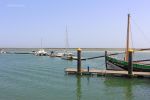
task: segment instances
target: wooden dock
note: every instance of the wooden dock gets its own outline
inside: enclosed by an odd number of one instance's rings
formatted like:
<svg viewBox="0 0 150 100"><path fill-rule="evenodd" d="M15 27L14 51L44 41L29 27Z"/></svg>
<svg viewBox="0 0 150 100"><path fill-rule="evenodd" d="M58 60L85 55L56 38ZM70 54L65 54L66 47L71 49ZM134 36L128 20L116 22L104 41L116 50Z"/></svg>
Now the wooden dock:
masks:
<svg viewBox="0 0 150 100"><path fill-rule="evenodd" d="M112 76L125 77L129 77L128 72L129 71L123 71L109 70L102 70L98 69L90 68L88 72L88 69L82 68L81 69L81 73L79 74L83 75L90 75L105 76ZM150 78L150 72L135 72L134 70L132 77L143 77ZM67 74L78 74L77 72L77 68L65 68L66 75Z"/></svg>

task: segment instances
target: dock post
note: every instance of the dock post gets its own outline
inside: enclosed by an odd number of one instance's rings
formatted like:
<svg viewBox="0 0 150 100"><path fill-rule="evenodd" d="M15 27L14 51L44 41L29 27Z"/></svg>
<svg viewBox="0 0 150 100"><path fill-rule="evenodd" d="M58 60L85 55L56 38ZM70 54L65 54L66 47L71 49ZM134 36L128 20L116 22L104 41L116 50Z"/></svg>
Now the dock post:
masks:
<svg viewBox="0 0 150 100"><path fill-rule="evenodd" d="M77 51L77 74L81 75L81 53L82 49L78 48Z"/></svg>
<svg viewBox="0 0 150 100"><path fill-rule="evenodd" d="M105 51L105 61L106 71L107 69L107 51Z"/></svg>
<svg viewBox="0 0 150 100"><path fill-rule="evenodd" d="M133 73L132 74L133 69L132 64L132 54L133 50L129 50L128 53L129 57L128 55L129 59L128 57L128 73L129 77L132 77Z"/></svg>
<svg viewBox="0 0 150 100"><path fill-rule="evenodd" d="M89 73L89 67L88 65L87 70Z"/></svg>

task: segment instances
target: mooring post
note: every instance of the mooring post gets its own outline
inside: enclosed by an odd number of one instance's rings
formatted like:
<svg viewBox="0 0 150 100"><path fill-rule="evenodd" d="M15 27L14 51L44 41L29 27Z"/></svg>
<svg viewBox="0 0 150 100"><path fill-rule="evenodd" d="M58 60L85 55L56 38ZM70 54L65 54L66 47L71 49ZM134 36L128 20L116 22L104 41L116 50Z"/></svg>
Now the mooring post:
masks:
<svg viewBox="0 0 150 100"><path fill-rule="evenodd" d="M87 66L87 70L89 73L89 66Z"/></svg>
<svg viewBox="0 0 150 100"><path fill-rule="evenodd" d="M77 51L77 74L81 74L81 53L82 49L78 48Z"/></svg>
<svg viewBox="0 0 150 100"><path fill-rule="evenodd" d="M133 74L132 72L133 70L132 63L132 54L133 50L129 50L128 53L129 57L128 55L128 74L131 78Z"/></svg>
<svg viewBox="0 0 150 100"><path fill-rule="evenodd" d="M105 51L105 61L106 71L107 69L107 51Z"/></svg>

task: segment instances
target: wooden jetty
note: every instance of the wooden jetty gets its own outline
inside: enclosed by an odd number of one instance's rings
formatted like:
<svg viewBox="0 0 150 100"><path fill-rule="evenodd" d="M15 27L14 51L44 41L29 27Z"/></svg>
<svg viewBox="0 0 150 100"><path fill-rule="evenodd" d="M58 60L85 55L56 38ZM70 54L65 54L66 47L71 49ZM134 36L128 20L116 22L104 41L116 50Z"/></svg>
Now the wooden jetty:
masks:
<svg viewBox="0 0 150 100"><path fill-rule="evenodd" d="M126 77L131 77L128 73L128 71L123 71L109 70L102 70L93 68L89 69L89 72L88 69L84 68L81 68L81 72L80 75L90 75L105 76L111 76ZM132 73L132 77L141 77L150 78L150 72L137 72L133 71ZM78 68L65 68L65 73L68 74L78 74L77 69Z"/></svg>
<svg viewBox="0 0 150 100"><path fill-rule="evenodd" d="M121 70L103 70L92 68L86 67L88 68L81 68L81 59L82 61L81 56L81 50L79 47L77 50L77 67L75 68L65 68L65 73L68 74L84 75L90 75L105 76L111 76L130 77L128 78L137 77L143 77L150 78L150 72L141 72L133 71L132 64L132 51L129 51L128 67L128 71L124 70L123 71ZM106 52L105 53L106 55Z"/></svg>

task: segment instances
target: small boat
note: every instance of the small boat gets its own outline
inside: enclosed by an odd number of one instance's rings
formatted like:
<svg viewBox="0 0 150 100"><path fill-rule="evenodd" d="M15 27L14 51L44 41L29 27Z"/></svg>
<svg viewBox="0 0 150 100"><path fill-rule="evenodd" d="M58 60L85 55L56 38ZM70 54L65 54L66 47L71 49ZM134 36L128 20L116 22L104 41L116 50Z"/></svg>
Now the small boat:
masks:
<svg viewBox="0 0 150 100"><path fill-rule="evenodd" d="M56 57L61 57L65 54L63 53L58 53L57 52Z"/></svg>
<svg viewBox="0 0 150 100"><path fill-rule="evenodd" d="M50 51L50 52L49 56L52 57L56 57L56 55L54 51Z"/></svg>
<svg viewBox="0 0 150 100"><path fill-rule="evenodd" d="M108 70L128 70L128 66L129 52L131 50L135 52L134 50L129 47L129 38L130 34L129 36L130 30L130 14L128 14L128 20L127 35L127 41L125 54L125 58L124 60L118 59L109 55L106 54L105 58L106 68ZM150 59L146 59L148 60L144 60L132 61L133 72L134 71L139 71L150 72ZM150 49L142 49L145 50L150 50Z"/></svg>
<svg viewBox="0 0 150 100"><path fill-rule="evenodd" d="M6 53L3 48L2 50L1 48L0 52L1 54L5 54Z"/></svg>
<svg viewBox="0 0 150 100"><path fill-rule="evenodd" d="M38 50L40 51L34 52L34 55L39 56L48 56L48 53L43 49Z"/></svg>
<svg viewBox="0 0 150 100"><path fill-rule="evenodd" d="M64 53L62 57L60 58L67 60L73 60L73 56L75 56L71 53Z"/></svg>
<svg viewBox="0 0 150 100"><path fill-rule="evenodd" d="M33 55L40 56L48 56L48 54L42 47L42 37L41 39L41 49L38 50L40 51L31 51L35 54Z"/></svg>

